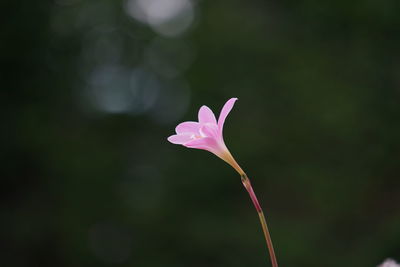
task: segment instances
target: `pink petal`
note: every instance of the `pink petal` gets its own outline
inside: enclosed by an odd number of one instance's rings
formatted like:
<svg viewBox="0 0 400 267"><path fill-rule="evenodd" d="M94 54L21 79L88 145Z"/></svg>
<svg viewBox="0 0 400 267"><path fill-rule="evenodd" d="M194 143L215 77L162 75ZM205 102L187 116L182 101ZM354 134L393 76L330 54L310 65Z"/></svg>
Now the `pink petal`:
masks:
<svg viewBox="0 0 400 267"><path fill-rule="evenodd" d="M205 123L210 123L217 124L217 122L214 114L210 108L204 105L200 108L198 115L199 122L202 124Z"/></svg>
<svg viewBox="0 0 400 267"><path fill-rule="evenodd" d="M168 136L168 141L174 144L183 144L188 142L192 140L191 136L193 135L191 134L181 134L177 135L173 135L169 137Z"/></svg>
<svg viewBox="0 0 400 267"><path fill-rule="evenodd" d="M212 137L218 140L220 136L220 132L218 130L218 126L214 124L208 123L206 124L205 124L200 128L200 132L202 136L207 137Z"/></svg>
<svg viewBox="0 0 400 267"><path fill-rule="evenodd" d="M175 129L177 134L186 133L190 133L199 134L200 124L197 122L187 121L189 122L184 122L179 124Z"/></svg>
<svg viewBox="0 0 400 267"><path fill-rule="evenodd" d="M218 149L218 145L215 139L210 137L205 137L201 138L198 138L184 144L184 146L188 147L189 148L194 148L207 150L213 152L213 151Z"/></svg>
<svg viewBox="0 0 400 267"><path fill-rule="evenodd" d="M238 98L231 98L226 102L221 111L218 121L218 126L221 133L222 133L223 128L225 120L228 115L232 109L237 99Z"/></svg>

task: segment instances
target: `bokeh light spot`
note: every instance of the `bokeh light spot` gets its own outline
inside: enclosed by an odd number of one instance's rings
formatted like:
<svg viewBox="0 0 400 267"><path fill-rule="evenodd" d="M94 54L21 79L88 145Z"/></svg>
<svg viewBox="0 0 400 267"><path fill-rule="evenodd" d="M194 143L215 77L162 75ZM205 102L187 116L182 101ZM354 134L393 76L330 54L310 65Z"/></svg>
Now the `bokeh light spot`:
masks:
<svg viewBox="0 0 400 267"><path fill-rule="evenodd" d="M153 30L162 35L169 36L176 36L185 32L191 25L194 19L195 12L193 4L188 0L127 0L125 7L128 14L140 22L148 24Z"/></svg>
<svg viewBox="0 0 400 267"><path fill-rule="evenodd" d="M89 75L88 82L87 98L97 110L109 113L126 113L134 115L146 112L152 107L156 100L160 87L159 82L155 75L141 68L130 70L118 65L102 65L97 68Z"/></svg>

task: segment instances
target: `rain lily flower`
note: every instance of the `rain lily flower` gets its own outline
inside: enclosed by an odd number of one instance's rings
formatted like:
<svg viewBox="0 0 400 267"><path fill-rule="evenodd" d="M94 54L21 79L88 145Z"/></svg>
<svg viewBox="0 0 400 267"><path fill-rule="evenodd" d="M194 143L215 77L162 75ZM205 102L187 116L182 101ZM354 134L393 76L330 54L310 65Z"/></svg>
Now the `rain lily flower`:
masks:
<svg viewBox="0 0 400 267"><path fill-rule="evenodd" d="M223 128L226 118L232 109L237 99L238 98L231 98L224 104L217 122L216 117L210 108L206 106L201 107L198 113L198 122L193 121L189 121L181 123L175 128L176 134L168 137L168 141L174 144L178 144L190 148L206 150L214 154L229 164L240 174L242 183L247 191L255 207L259 217L270 255L271 261L273 267L278 267L276 258L271 239L264 215L261 207L254 192L249 178L232 156L225 144L223 137Z"/></svg>
<svg viewBox="0 0 400 267"><path fill-rule="evenodd" d="M232 109L237 99L238 98L232 98L227 101L222 109L217 122L216 117L210 108L204 105L200 109L198 113L198 122L190 121L181 123L175 128L176 134L169 137L167 140L174 144L179 144L189 148L201 149L209 151L222 159L228 163L233 167L242 175L243 171L234 159L225 144L223 137L223 127L226 118Z"/></svg>

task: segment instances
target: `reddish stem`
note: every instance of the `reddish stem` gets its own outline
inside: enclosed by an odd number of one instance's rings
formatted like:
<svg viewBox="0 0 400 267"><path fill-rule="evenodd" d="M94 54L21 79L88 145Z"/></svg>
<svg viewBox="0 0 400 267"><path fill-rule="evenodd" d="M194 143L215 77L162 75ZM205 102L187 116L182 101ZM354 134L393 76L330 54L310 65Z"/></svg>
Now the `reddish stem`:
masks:
<svg viewBox="0 0 400 267"><path fill-rule="evenodd" d="M278 265L276 257L271 238L265 218L261 207L259 203L255 193L252 187L249 179L245 173L243 172L241 175L241 179L244 186L249 194L259 216L260 221L267 244L271 261L273 267L278 267Z"/></svg>

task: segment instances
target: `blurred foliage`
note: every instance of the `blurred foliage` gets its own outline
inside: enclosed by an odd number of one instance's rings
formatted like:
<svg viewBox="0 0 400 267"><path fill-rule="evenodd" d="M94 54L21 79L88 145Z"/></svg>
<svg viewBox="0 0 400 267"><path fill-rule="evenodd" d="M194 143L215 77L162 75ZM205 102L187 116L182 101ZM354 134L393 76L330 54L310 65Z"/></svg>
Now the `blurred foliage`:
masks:
<svg viewBox="0 0 400 267"><path fill-rule="evenodd" d="M208 153L171 145L166 140L178 122L195 119L200 105L205 104L218 112L228 97L240 98L226 123L225 140L232 152L251 178L267 215L278 258L282 266L375 266L386 257L400 258L400 141L400 89L400 15L400 2L396 0L314 1L241 1L235 0L207 1L167 0L176 6L151 6L145 18L138 16L136 3L147 5L144 1L68 0L3 1L0 5L2 11L0 53L1 62L2 152L1 220L2 266L233 266L269 266L267 253L256 213L235 172L219 159ZM166 13L181 4L183 15L166 25L148 16Z"/></svg>

